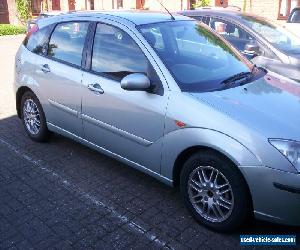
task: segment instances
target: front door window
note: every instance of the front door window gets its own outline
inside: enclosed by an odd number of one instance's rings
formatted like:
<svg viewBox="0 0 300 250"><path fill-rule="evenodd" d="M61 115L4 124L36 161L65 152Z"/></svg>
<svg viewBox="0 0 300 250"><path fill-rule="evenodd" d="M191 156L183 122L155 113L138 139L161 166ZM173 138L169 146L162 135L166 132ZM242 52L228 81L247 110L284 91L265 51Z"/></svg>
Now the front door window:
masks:
<svg viewBox="0 0 300 250"><path fill-rule="evenodd" d="M108 25L99 23L97 26L96 34L95 34L93 50L92 63L91 67L92 71L99 73L109 78L119 81L124 77L130 74L135 73L142 73L148 76L150 80L155 81L157 78L148 60L141 50L132 38L128 34L121 30L115 27Z"/></svg>

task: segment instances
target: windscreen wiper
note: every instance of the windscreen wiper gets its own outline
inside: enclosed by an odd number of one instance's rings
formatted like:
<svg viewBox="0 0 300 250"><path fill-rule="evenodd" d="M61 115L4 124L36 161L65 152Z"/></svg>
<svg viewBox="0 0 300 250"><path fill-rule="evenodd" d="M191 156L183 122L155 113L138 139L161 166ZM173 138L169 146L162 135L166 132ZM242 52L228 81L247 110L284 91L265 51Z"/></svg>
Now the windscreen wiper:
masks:
<svg viewBox="0 0 300 250"><path fill-rule="evenodd" d="M252 77L253 75L253 71L249 72L242 72L234 75L222 81L221 84L227 85L232 84L237 84L241 85L248 82Z"/></svg>

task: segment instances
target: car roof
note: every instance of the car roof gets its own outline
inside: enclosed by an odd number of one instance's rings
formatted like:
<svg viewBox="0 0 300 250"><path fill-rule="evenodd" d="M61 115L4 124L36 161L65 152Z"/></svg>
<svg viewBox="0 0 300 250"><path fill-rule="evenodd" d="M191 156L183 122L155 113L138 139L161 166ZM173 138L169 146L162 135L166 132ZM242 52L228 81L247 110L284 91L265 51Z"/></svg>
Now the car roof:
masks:
<svg viewBox="0 0 300 250"><path fill-rule="evenodd" d="M66 18L71 20L78 18L92 18L103 17L115 20L116 21L133 25L138 25L154 23L162 22L167 21L172 21L171 15L166 12L151 11L135 10L123 10L121 11L117 10L110 11L76 11L47 18L47 20L41 20L48 23L51 19L53 23L54 22L59 22L62 18L66 19ZM191 18L177 14L172 14L176 20L192 20Z"/></svg>
<svg viewBox="0 0 300 250"><path fill-rule="evenodd" d="M53 15L64 14L68 12L60 11L44 11L39 14L41 15Z"/></svg>
<svg viewBox="0 0 300 250"><path fill-rule="evenodd" d="M257 20L266 21L267 21L267 19L263 17L256 15L240 11L230 9L222 8L202 8L202 9L183 11L178 12L178 14L181 14L186 16L193 17L205 15L215 16L222 17L233 20L244 24L245 25L249 24L243 19L246 17L253 18Z"/></svg>

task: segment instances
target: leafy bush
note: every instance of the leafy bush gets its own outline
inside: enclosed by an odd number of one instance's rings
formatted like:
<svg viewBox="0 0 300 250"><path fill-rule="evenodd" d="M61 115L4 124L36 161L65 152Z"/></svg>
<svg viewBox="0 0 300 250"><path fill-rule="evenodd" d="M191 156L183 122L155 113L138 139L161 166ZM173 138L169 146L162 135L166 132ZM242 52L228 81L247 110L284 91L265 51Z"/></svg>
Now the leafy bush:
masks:
<svg viewBox="0 0 300 250"><path fill-rule="evenodd" d="M19 20L24 24L25 23L31 18L31 0L16 0L16 4L18 15Z"/></svg>
<svg viewBox="0 0 300 250"><path fill-rule="evenodd" d="M7 35L11 35L22 34L26 32L26 28L21 26L17 26L9 24L0 24L0 36Z"/></svg>
<svg viewBox="0 0 300 250"><path fill-rule="evenodd" d="M210 2L210 0L196 0L194 4L192 4L192 8L194 9L196 8L209 6Z"/></svg>

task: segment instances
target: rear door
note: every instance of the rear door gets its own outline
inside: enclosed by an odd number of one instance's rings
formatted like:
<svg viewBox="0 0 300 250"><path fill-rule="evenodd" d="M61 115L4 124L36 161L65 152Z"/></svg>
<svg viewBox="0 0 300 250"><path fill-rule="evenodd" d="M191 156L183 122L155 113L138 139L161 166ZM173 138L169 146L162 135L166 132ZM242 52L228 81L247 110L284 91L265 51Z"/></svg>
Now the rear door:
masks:
<svg viewBox="0 0 300 250"><path fill-rule="evenodd" d="M50 37L48 46L47 55L41 59L39 63L38 76L39 76L38 83L46 101L44 105L47 121L51 125L58 127L76 135L82 136L82 123L79 116L81 109L82 77L82 70L81 66L83 53L89 25L89 22L72 22L57 23Z"/></svg>

